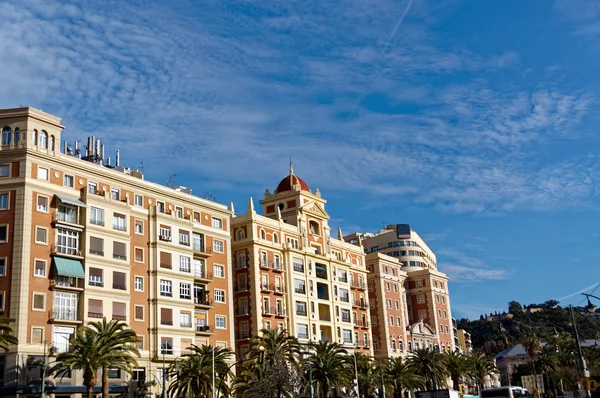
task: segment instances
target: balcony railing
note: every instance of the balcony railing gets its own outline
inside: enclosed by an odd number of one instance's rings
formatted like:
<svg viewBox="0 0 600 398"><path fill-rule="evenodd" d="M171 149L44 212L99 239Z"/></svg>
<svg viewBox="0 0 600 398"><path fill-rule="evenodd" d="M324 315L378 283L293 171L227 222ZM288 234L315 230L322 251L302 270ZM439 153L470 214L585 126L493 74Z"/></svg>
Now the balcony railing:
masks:
<svg viewBox="0 0 600 398"><path fill-rule="evenodd" d="M78 248L74 247L59 245L52 245L52 251L53 253L70 255L75 256L82 257L82 252Z"/></svg>
<svg viewBox="0 0 600 398"><path fill-rule="evenodd" d="M73 224L79 224L77 214L69 214L64 212L56 211L58 212L54 213L54 217L53 217L55 221L63 222Z"/></svg>
<svg viewBox="0 0 600 398"><path fill-rule="evenodd" d="M356 281L352 281L351 284L352 287L355 288L361 289L365 289L365 285L364 282Z"/></svg>
<svg viewBox="0 0 600 398"><path fill-rule="evenodd" d="M117 284L113 283L113 289L120 290L127 290L126 285L122 284Z"/></svg>
<svg viewBox="0 0 600 398"><path fill-rule="evenodd" d="M306 333L298 333L298 338L304 339L308 339L308 334Z"/></svg>
<svg viewBox="0 0 600 398"><path fill-rule="evenodd" d="M197 305L211 306L213 305L213 301L208 298L203 298L195 297L194 299L194 303Z"/></svg>
<svg viewBox="0 0 600 398"><path fill-rule="evenodd" d="M51 279L51 283L54 287L75 288L83 288L83 279L58 275L56 275L52 281Z"/></svg>
<svg viewBox="0 0 600 398"><path fill-rule="evenodd" d="M196 332L210 333L211 331L211 327L208 325L204 325L196 324L195 328Z"/></svg>
<svg viewBox="0 0 600 398"><path fill-rule="evenodd" d="M300 288L296 287L295 289L295 293L302 294L306 294L306 290L305 287Z"/></svg>
<svg viewBox="0 0 600 398"><path fill-rule="evenodd" d="M171 242L172 240L172 239L171 235L161 234L163 235L159 235L159 240L167 242Z"/></svg>
<svg viewBox="0 0 600 398"><path fill-rule="evenodd" d="M304 266L302 265L297 264L293 264L293 270L296 272L304 273Z"/></svg>
<svg viewBox="0 0 600 398"><path fill-rule="evenodd" d="M239 269L248 268L249 266L249 262L244 260L245 261L236 261L234 264L234 269Z"/></svg>
<svg viewBox="0 0 600 398"><path fill-rule="evenodd" d="M249 315L249 308L247 307L239 307L235 308L235 315Z"/></svg>
<svg viewBox="0 0 600 398"><path fill-rule="evenodd" d="M113 320L124 321L128 320L126 319L128 318L124 315L117 315L113 314L112 317Z"/></svg>
<svg viewBox="0 0 600 398"><path fill-rule="evenodd" d="M283 317L286 316L286 310L282 308L272 307L270 311L271 314L276 314L274 315L279 316Z"/></svg>
<svg viewBox="0 0 600 398"><path fill-rule="evenodd" d="M234 289L235 292L239 292L248 291L248 285L246 284L239 284L235 286Z"/></svg>
<svg viewBox="0 0 600 398"><path fill-rule="evenodd" d="M88 312L88 316L89 318L93 318L102 319L104 317L103 313L92 312Z"/></svg>
<svg viewBox="0 0 600 398"><path fill-rule="evenodd" d="M247 332L237 333L236 338L238 340L242 340L249 339L250 337L250 336L249 332Z"/></svg>
<svg viewBox="0 0 600 398"><path fill-rule="evenodd" d="M90 224L101 226L103 226L105 225L104 221L100 219L96 219L92 218L91 220L90 218Z"/></svg>
<svg viewBox="0 0 600 398"><path fill-rule="evenodd" d="M340 301L345 302L349 302L349 296L340 296Z"/></svg>
<svg viewBox="0 0 600 398"><path fill-rule="evenodd" d="M265 282L261 283L261 290L266 291L274 291L275 288L273 283L263 283Z"/></svg>
<svg viewBox="0 0 600 398"><path fill-rule="evenodd" d="M307 311L305 310L296 310L296 314L299 316L305 316L307 315Z"/></svg>
<svg viewBox="0 0 600 398"><path fill-rule="evenodd" d="M318 293L318 299L327 300L329 300L329 295L324 293Z"/></svg>
<svg viewBox="0 0 600 398"><path fill-rule="evenodd" d="M342 322L345 322L350 323L351 321L350 316L344 317L343 315L342 317Z"/></svg>
<svg viewBox="0 0 600 398"><path fill-rule="evenodd" d="M283 265L284 264L280 263L275 262L273 265L273 269L276 271L283 271L284 269Z"/></svg>
<svg viewBox="0 0 600 398"><path fill-rule="evenodd" d="M58 307L50 311L50 316L54 319L58 320L73 321L79 321L79 316L77 308L70 308Z"/></svg>
<svg viewBox="0 0 600 398"><path fill-rule="evenodd" d="M319 320L324 321L331 321L331 318L329 314L319 314Z"/></svg>
<svg viewBox="0 0 600 398"><path fill-rule="evenodd" d="M200 268L192 268L192 273L194 277L202 279L212 279L213 275L214 274L205 271L204 269Z"/></svg>
<svg viewBox="0 0 600 398"><path fill-rule="evenodd" d="M284 286L279 285L275 285L275 293L285 293L285 289Z"/></svg>
<svg viewBox="0 0 600 398"><path fill-rule="evenodd" d="M339 276L338 279L338 281L345 283L349 282L348 281L347 276Z"/></svg>

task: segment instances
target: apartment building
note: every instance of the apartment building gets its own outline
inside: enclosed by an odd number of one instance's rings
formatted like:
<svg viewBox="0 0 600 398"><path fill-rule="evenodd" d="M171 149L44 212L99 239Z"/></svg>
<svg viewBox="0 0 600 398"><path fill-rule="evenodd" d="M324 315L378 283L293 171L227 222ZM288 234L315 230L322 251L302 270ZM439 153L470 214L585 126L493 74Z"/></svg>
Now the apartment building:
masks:
<svg viewBox="0 0 600 398"><path fill-rule="evenodd" d="M305 181L295 175L291 166L289 175L282 179L272 195L268 189L261 201L262 215L256 212L252 198L250 198L247 213L233 217L231 229L234 267L233 273L235 312L236 350L240 356L248 350L248 341L251 336L259 334L262 329L286 329L303 343L312 341L325 340L342 344L350 351L355 350L368 354L372 354L370 323L370 314L368 310L367 273L362 245L345 242L339 229L336 238L332 237L325 207L326 202L317 188L313 194Z"/></svg>
<svg viewBox="0 0 600 398"><path fill-rule="evenodd" d="M349 242L359 242L365 248L372 324L374 355L378 358L399 356L418 348L433 347L442 351L456 350L450 305L447 276L437 270L436 256L419 235L406 224L389 225L377 234L355 234L347 236L345 240Z"/></svg>
<svg viewBox="0 0 600 398"><path fill-rule="evenodd" d="M470 354L472 351L472 346L471 335L466 330L462 329L458 329L457 334L460 348L460 352L466 354Z"/></svg>
<svg viewBox="0 0 600 398"><path fill-rule="evenodd" d="M31 108L0 109L1 146L0 151L0 316L14 318L19 344L0 357L0 395L9 396L27 393L40 382L40 364L44 354L49 355L49 364L55 355L69 349L68 339L78 327L104 317L126 321L139 336L137 345L142 355L133 377L115 370L109 374L113 392L133 391L146 382L151 393L160 393L163 370L192 344L233 347L233 318L230 226L232 211L223 205L194 196L184 186L174 189L144 180L141 172L121 167L118 151L115 166L104 155L104 145L93 137L88 138L87 148L81 148L78 142L71 146L61 140L62 125L59 118ZM47 392L57 397L81 397L82 375L74 373L59 379L52 380Z"/></svg>

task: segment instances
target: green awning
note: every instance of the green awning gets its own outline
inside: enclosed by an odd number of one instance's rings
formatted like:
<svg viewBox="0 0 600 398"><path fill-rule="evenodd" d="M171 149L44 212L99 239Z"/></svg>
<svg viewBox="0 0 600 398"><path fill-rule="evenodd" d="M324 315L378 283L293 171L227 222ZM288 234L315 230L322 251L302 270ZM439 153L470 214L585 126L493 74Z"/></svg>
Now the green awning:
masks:
<svg viewBox="0 0 600 398"><path fill-rule="evenodd" d="M69 204L74 206L83 207L87 208L87 205L78 199L58 194L54 194L62 203Z"/></svg>
<svg viewBox="0 0 600 398"><path fill-rule="evenodd" d="M63 276L79 278L85 278L85 273L81 262L77 260L60 257L53 257L54 266L57 274Z"/></svg>

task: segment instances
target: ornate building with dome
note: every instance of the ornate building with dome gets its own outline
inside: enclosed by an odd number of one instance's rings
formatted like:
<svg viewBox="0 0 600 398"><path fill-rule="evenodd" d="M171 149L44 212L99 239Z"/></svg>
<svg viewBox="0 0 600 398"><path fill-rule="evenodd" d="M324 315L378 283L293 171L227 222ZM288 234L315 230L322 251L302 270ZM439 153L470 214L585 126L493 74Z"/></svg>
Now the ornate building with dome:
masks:
<svg viewBox="0 0 600 398"><path fill-rule="evenodd" d="M291 164L289 174L282 179L273 193L267 189L261 202L262 214L258 214L251 197L245 214L234 216L231 223L233 275L233 297L236 350L238 354L244 354L249 348L249 338L264 329L285 329L302 342L325 340L340 343L350 351L355 350L372 356L371 326L367 288L367 271L363 247L358 243L351 243L344 241L341 230L337 231L336 237L332 237L324 201L319 190L311 191L307 183L295 174Z"/></svg>

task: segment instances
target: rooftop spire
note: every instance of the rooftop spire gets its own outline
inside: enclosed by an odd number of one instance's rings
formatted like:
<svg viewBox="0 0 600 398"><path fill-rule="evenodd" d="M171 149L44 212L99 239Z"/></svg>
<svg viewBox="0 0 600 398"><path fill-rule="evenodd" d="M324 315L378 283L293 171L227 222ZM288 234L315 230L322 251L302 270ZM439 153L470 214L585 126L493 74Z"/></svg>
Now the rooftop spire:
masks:
<svg viewBox="0 0 600 398"><path fill-rule="evenodd" d="M292 181L291 178L293 175L293 170L292 159L290 155L290 182Z"/></svg>

